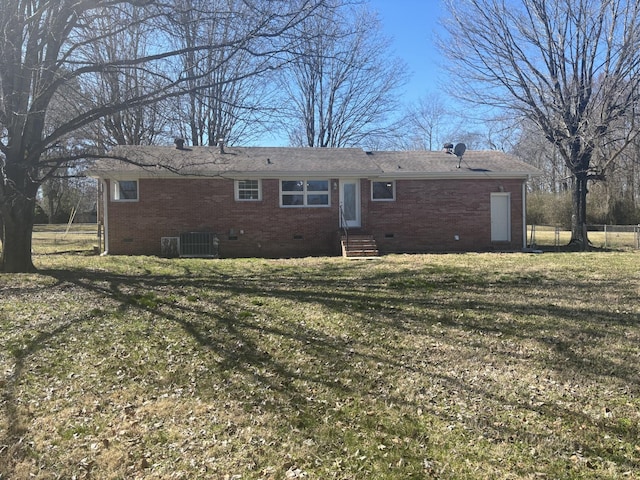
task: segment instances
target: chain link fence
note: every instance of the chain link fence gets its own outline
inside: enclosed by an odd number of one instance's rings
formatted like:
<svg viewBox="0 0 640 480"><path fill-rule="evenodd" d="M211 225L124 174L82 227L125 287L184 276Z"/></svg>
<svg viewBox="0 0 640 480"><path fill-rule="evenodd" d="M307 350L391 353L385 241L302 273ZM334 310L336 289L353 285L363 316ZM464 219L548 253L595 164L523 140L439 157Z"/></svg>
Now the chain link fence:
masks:
<svg viewBox="0 0 640 480"><path fill-rule="evenodd" d="M640 249L640 225L587 225L587 232L590 243L597 248L629 250L636 250ZM527 242L530 247L553 247L558 248L568 244L571 238L571 232L559 226L529 225L527 232Z"/></svg>

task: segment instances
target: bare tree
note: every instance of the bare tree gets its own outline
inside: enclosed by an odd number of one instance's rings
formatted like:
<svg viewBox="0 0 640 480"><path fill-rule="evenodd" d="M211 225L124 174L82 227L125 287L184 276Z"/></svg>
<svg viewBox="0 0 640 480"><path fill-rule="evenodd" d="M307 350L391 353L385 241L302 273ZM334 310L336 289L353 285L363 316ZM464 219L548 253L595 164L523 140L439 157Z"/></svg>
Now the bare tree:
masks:
<svg viewBox="0 0 640 480"><path fill-rule="evenodd" d="M62 167L75 167L78 161L96 154L84 148L87 144L73 137L82 129L102 119L185 94L194 78L203 78L208 72L192 72L181 67L175 60L189 51L199 52L225 50L248 52L252 57L265 59L254 72L243 72L244 77L272 67L283 51L290 50L295 37L287 34L303 20L314 13L323 0L243 0L243 11L217 10L215 2L205 3L206 8L198 12L199 18L233 17L235 30L223 44L197 43L190 47L173 48L168 38L175 33L175 19L180 15L175 2L161 2L153 0L8 0L0 3L0 210L4 223L3 245L0 270L7 272L32 271L31 242L36 195L40 185ZM149 76L153 81L136 83L133 91L103 99L99 104L77 103L68 112L68 117L55 118L50 115L53 100L63 88L72 85L83 93L93 91L108 74L130 74L134 70ZM124 47L116 57L96 60L93 46L115 36L127 29L152 24L153 32L149 39L152 43L144 55L134 54ZM206 82L197 89L211 86ZM104 21L115 18L119 21Z"/></svg>
<svg viewBox="0 0 640 480"><path fill-rule="evenodd" d="M393 57L389 50L389 41L381 34L381 26L377 16L366 9L346 5L336 9L327 8L319 15L307 18L301 25L304 41L300 50L293 53L291 66L282 80L282 87L285 94L285 125L292 145L315 147L333 147L364 146L387 134L390 118L397 108L397 90L406 80L406 67L400 60Z"/></svg>
<svg viewBox="0 0 640 480"><path fill-rule="evenodd" d="M422 97L408 107L396 133L398 140L395 144L395 148L410 150L434 150L441 149L445 143L465 143L468 148L476 149L509 150L514 140L518 127L513 118L502 115L494 115L490 118L484 117L481 121L460 108L457 102L448 102L441 95L432 93Z"/></svg>
<svg viewBox="0 0 640 480"><path fill-rule="evenodd" d="M150 105L137 105L134 100L132 107L105 116L84 128L82 134L99 148L105 149L118 145L150 145L155 143L162 135L167 122L162 111L169 111L166 100ZM86 55L97 64L107 64L118 61L123 58L142 58L149 55L154 47L149 41L154 37L152 22L142 22L140 16L145 13L133 4L122 4L119 9L112 9L109 17L104 16L95 20L101 31L108 31L114 25L128 25L128 26L96 40L85 47ZM160 82L155 75L135 65L123 66L119 68L105 69L91 82L84 82L82 90L74 95L77 100L74 104L82 106L74 109L78 114L82 107L98 108L102 105L124 102L144 96L146 86L155 84L155 88L160 88Z"/></svg>
<svg viewBox="0 0 640 480"><path fill-rule="evenodd" d="M446 25L450 37L441 46L451 61L452 79L458 92L482 105L508 109L533 122L556 148L572 175L573 206L571 243L583 249L588 247L586 231L588 181L603 179L608 168L624 148L638 133L634 117L634 107L640 98L640 57L637 53L640 46L640 2L625 0L448 0L449 17ZM605 157L594 155L613 132L614 125L620 147ZM619 128L622 118L627 128Z"/></svg>
<svg viewBox="0 0 640 480"><path fill-rule="evenodd" d="M557 147L546 140L539 128L531 122L526 120L520 123L521 127L517 140L511 151L542 171L540 178L534 180L533 189L552 194L563 193L567 192L571 178L571 174L562 160L559 155Z"/></svg>
<svg viewBox="0 0 640 480"><path fill-rule="evenodd" d="M216 145L222 137L226 143L246 142L263 129L262 115L266 109L267 89L263 76L253 75L257 71L266 72L273 65L268 57L256 57L248 51L231 47L202 52L196 51L192 47L199 44L225 44L237 34L238 15L248 13L252 7L241 0L214 0L221 11L234 11L235 15L218 15L214 17L202 17L199 13L211 4L211 0L179 0L183 5L176 23L175 45L187 49L180 59L185 71L189 72L191 79L188 83L187 95L176 100L177 115L173 120L181 134L194 145Z"/></svg>
<svg viewBox="0 0 640 480"><path fill-rule="evenodd" d="M95 204L95 186L93 180L83 177L74 177L61 170L57 176L48 178L42 185L42 201L40 204L50 223L65 223L80 218L79 213L84 212L88 212ZM93 190L89 189L93 186Z"/></svg>
<svg viewBox="0 0 640 480"><path fill-rule="evenodd" d="M637 224L640 218L638 208L638 173L640 137L636 137L633 142L622 148L616 134L609 135L610 141L605 143L603 147L597 151L597 155L606 158L621 149L620 153L615 164L611 164L607 172L607 182L599 188L601 212L596 223L630 223ZM629 128L623 124L622 128ZM597 202L589 202L593 204Z"/></svg>
<svg viewBox="0 0 640 480"><path fill-rule="evenodd" d="M444 143L452 142L451 135L448 130L453 119L451 118L450 111L440 96L433 94L429 94L420 98L416 103L409 106L403 122L405 131L402 137L404 141L402 148L410 150L433 150L440 149Z"/></svg>

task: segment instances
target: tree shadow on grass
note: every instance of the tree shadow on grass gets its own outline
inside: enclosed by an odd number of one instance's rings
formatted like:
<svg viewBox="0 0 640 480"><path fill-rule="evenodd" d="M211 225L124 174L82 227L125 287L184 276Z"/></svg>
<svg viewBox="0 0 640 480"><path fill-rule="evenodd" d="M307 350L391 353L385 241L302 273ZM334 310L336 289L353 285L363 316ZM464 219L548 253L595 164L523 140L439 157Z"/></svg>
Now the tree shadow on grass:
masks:
<svg viewBox="0 0 640 480"><path fill-rule="evenodd" d="M6 345L9 354L13 361L13 368L5 373L4 378L0 379L0 386L2 390L0 394L0 404L4 411L5 423L4 434L0 439L0 479L5 474L8 478L12 478L11 466L23 459L26 454L27 445L24 440L28 433L27 419L22 418L18 405L20 399L16 395L16 387L22 380L30 358L39 354L43 348L65 336L67 332L78 325L98 321L102 315L92 311L77 317L64 317L52 321L49 329L40 331L27 341L16 344ZM56 284L49 287L55 288Z"/></svg>
<svg viewBox="0 0 640 480"><path fill-rule="evenodd" d="M20 439L27 435L14 388L21 381L29 359L67 335L69 331L82 325L86 329L116 315L120 318L143 315L150 324L175 325L203 351L212 353L207 366L211 372L228 372L233 391L264 409L296 408L309 411L310 385L317 391L331 392L333 398L358 398L365 403L379 397L392 405L429 411L421 395L393 390L397 375L413 375L419 380L415 389L441 383L444 402L452 402L451 391L495 405L527 410L574 425L593 422L586 414L558 403L537 405L515 395L507 396L500 391L500 385L472 383L429 364L429 347L406 340L412 337L435 343L442 342L456 349L460 331L469 344L460 349L474 346L488 358L507 363L519 360L504 341L538 343L546 353L536 361L566 379L583 377L596 384L612 377L638 391L638 372L636 366L580 348L587 342L604 342L607 335L622 341L626 330L639 327L631 318L613 315L609 309L590 306L572 308L552 303L515 301L517 290L547 282L547 288L555 289L554 279L540 276L513 283L503 297L491 295L489 285L459 268L444 272L424 266L423 277L411 278L408 272L382 274L362 268L354 275L353 267L332 265L312 273L297 273L288 268L278 275L272 270L234 275L212 270L206 275L195 273L185 264L184 275L155 275L150 268L145 275L135 276L103 272L48 270L39 273L55 279L46 289L74 289L86 299L89 312L67 319L63 313L12 353L15 369L4 381L3 404L8 421L7 438L0 440L0 445L8 445L0 455L8 466L19 454ZM466 427L499 439L534 443L539 440L510 425L493 425L491 417L466 419ZM332 332L281 310L295 305L300 309L321 307L332 318L346 318L343 333L338 326ZM632 443L639 431L612 423L600 426L602 431ZM315 412L302 421L288 419L311 436L324 420ZM596 445L582 449L632 468L638 463L623 459ZM296 364L277 351L278 345L295 355L297 349L307 364ZM196 393L202 396L215 396L205 380ZM382 377L374 370L376 365L394 377ZM267 391L274 396L266 403L259 393ZM480 339L487 336L501 340L484 344ZM575 287L588 292L592 286L586 283ZM275 345L263 340L268 337L277 339ZM443 365L449 371L455 371L455 365ZM426 355L422 364L414 357ZM449 421L457 421L453 410ZM210 374L212 382L221 377ZM158 326L151 333L161 334ZM611 331L602 333L605 324ZM168 385L158 383L158 390Z"/></svg>
<svg viewBox="0 0 640 480"><path fill-rule="evenodd" d="M229 372L247 378L282 397L273 406L284 404L305 406L308 394L295 387L296 380L311 381L348 395L349 387L341 385L321 376L309 379L299 370L278 360L256 342L259 335L277 335L310 351L313 356L326 363L335 360L335 352L344 349L346 344L341 340L298 325L262 328L252 321L245 308L222 302L211 305L176 301L185 292L215 291L224 293L229 298L239 295L256 294L260 291L257 286L229 286L227 277L207 278L152 276L135 277L99 272L71 272L50 270L39 273L54 278L55 282L45 288L52 291L59 289L72 289L87 300L88 313L74 318L60 311L60 318L51 319L49 324L40 326L41 330L25 342L12 348L13 370L3 381L3 404L7 421L6 438L0 439L4 468L10 473L10 465L25 455L22 437L28 433L25 426L26 420L20 418L19 401L15 394L15 388L23 379L29 359L57 343L72 330L79 328L88 329L114 314L123 319L141 314L148 315L151 321L176 325L203 350L214 352L219 360L208 368ZM247 387L240 382L234 387L241 389Z"/></svg>

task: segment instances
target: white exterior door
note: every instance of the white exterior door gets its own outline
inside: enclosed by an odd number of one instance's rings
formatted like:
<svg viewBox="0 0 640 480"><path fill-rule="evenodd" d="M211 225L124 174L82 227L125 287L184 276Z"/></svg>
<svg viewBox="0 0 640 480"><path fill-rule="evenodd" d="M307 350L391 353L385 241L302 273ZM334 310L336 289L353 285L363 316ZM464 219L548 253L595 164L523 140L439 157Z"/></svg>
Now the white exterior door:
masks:
<svg viewBox="0 0 640 480"><path fill-rule="evenodd" d="M511 241L511 228L510 205L510 193L492 193L491 196L490 206L491 210L491 242L507 242Z"/></svg>
<svg viewBox="0 0 640 480"><path fill-rule="evenodd" d="M341 212L340 216L341 220L340 228L345 225L350 228L359 228L361 224L360 185L359 180L340 180L340 204Z"/></svg>

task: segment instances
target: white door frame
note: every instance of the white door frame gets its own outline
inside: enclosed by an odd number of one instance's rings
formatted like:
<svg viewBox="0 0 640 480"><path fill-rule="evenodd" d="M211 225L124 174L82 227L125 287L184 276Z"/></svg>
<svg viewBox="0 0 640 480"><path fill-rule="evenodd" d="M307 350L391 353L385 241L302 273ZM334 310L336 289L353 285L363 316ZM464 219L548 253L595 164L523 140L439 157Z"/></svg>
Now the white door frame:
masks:
<svg viewBox="0 0 640 480"><path fill-rule="evenodd" d="M361 228L361 206L360 183L360 179L340 179L339 184L339 189L340 217L339 221L341 222L344 213L346 223L347 228ZM345 195L345 191L347 191L348 195ZM344 204L346 200L349 204ZM340 228L344 227L341 223Z"/></svg>

